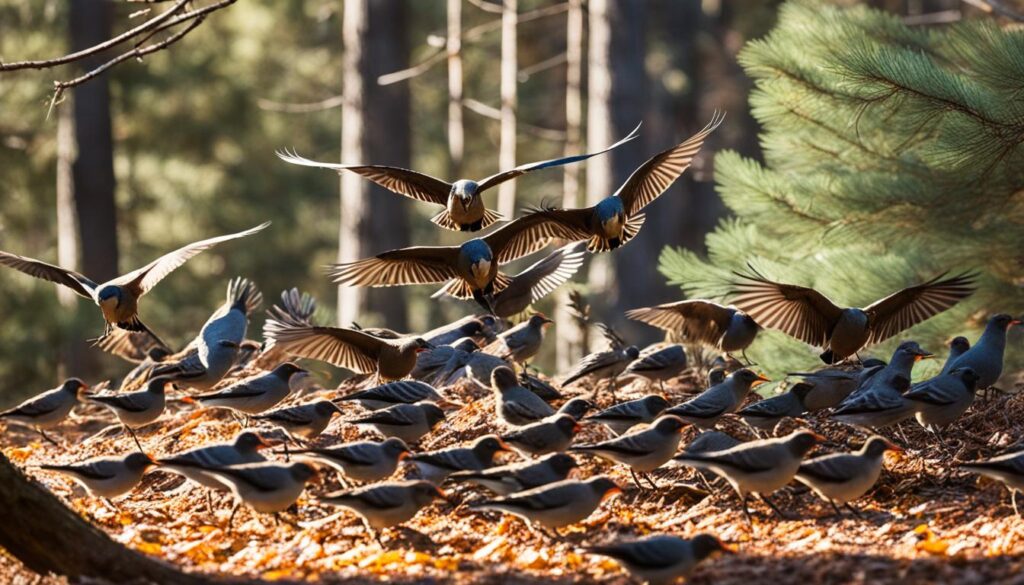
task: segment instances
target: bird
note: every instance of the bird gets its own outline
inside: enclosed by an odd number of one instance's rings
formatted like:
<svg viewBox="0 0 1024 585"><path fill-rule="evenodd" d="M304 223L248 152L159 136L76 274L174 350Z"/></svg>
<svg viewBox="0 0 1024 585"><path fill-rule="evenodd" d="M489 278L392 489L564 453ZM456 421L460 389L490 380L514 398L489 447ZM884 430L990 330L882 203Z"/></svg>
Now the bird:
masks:
<svg viewBox="0 0 1024 585"><path fill-rule="evenodd" d="M415 368L410 373L411 378L430 384L441 384L456 371L464 368L471 355L479 349L477 342L470 337L463 337L447 345L435 345L434 348L418 354Z"/></svg>
<svg viewBox="0 0 1024 585"><path fill-rule="evenodd" d="M851 453L833 453L809 459L801 463L795 477L798 481L806 485L820 497L831 504L837 515L841 514L838 505L844 505L851 511L858 515L860 514L850 503L862 496L876 484L882 468L883 456L886 451L904 451L885 438L876 435L869 437L859 451Z"/></svg>
<svg viewBox="0 0 1024 585"><path fill-rule="evenodd" d="M499 172L479 181L460 179L451 183L413 170L392 166L324 163L313 161L287 151L275 153L286 162L298 165L331 169L341 174L345 171L353 172L395 193L419 201L443 206L443 210L431 218L432 222L442 228L455 231L475 232L503 219L499 213L487 209L481 197L484 191L529 172L583 161L614 149L638 137L639 124L629 135L614 144L596 152L522 164L509 170Z"/></svg>
<svg viewBox="0 0 1024 585"><path fill-rule="evenodd" d="M948 372L914 385L903 397L912 404L915 418L922 427L936 432L959 419L974 402L979 377L973 369L965 366L952 369Z"/></svg>
<svg viewBox="0 0 1024 585"><path fill-rule="evenodd" d="M648 480L654 489L659 488L648 473L666 464L675 454L681 438L680 434L687 424L681 419L672 415L663 415L646 427L612 439L591 445L582 445L570 447L570 451L588 453L628 466L637 487L643 489L636 472Z"/></svg>
<svg viewBox="0 0 1024 585"><path fill-rule="evenodd" d="M719 553L732 554L732 550L715 537L708 534L700 534L691 539L686 539L672 535L653 535L635 540L604 545L583 547L583 551L592 554L611 558L621 565L630 575L645 583L652 585L668 585L682 578L688 579L701 562Z"/></svg>
<svg viewBox="0 0 1024 585"><path fill-rule="evenodd" d="M271 222L266 222L249 230L194 242L162 256L142 267L103 283L98 283L77 272L34 259L0 251L0 264L22 272L31 276L65 286L82 297L92 300L100 309L105 322L104 335L109 334L115 326L127 330L152 332L139 318L138 309L141 298L172 272L193 257L217 244L255 234L267 228Z"/></svg>
<svg viewBox="0 0 1024 585"><path fill-rule="evenodd" d="M532 208L530 213L520 220L540 220L530 232L540 234L546 234L569 241L588 240L588 251L595 253L613 250L629 242L640 230L645 219L642 210L668 189L673 182L687 170L706 139L724 119L724 115L716 112L710 123L699 132L685 141L655 155L635 170L626 181L610 196L603 199L594 206L578 209L564 209L552 207Z"/></svg>
<svg viewBox="0 0 1024 585"><path fill-rule="evenodd" d="M262 462L267 460L259 451L271 445L257 433L249 431L240 432L231 442L205 445L157 459L157 463L161 469L176 473L198 484L218 491L227 490L227 486L214 476L206 473L205 468L218 467Z"/></svg>
<svg viewBox="0 0 1024 585"><path fill-rule="evenodd" d="M757 494L778 516L785 517L768 496L793 480L805 455L818 443L825 440L822 436L807 430L797 430L784 437L745 442L725 450L706 452L695 452L687 450L673 458L679 463L702 470L712 471L726 479L737 493L742 502L744 514L749 522L748 496L752 493Z"/></svg>
<svg viewBox="0 0 1024 585"><path fill-rule="evenodd" d="M347 402L352 401L369 410L378 410L399 404L412 404L423 401L440 402L445 400L433 386L426 383L412 380L401 380L350 393L335 399L335 402Z"/></svg>
<svg viewBox="0 0 1024 585"><path fill-rule="evenodd" d="M47 441L56 445L55 441L48 436L45 431L54 428L64 421L72 411L80 402L89 386L78 378L69 378L57 387L39 394L6 411L0 412L0 420L7 422L12 422L33 428Z"/></svg>
<svg viewBox="0 0 1024 585"><path fill-rule="evenodd" d="M143 390L125 393L100 395L96 394L86 396L88 401L103 405L113 412L119 420L123 428L132 438L141 452L143 449L136 435L134 430L155 422L163 414L166 402L166 387L172 383L170 378L151 378Z"/></svg>
<svg viewBox="0 0 1024 585"><path fill-rule="evenodd" d="M488 354L482 351L476 351L467 356L464 366L456 369L442 382L438 382L438 386L450 386L465 380L482 389L491 389L491 376L494 370L501 367L512 367L512 364L497 356Z"/></svg>
<svg viewBox="0 0 1024 585"><path fill-rule="evenodd" d="M972 473L979 474L1003 483L1011 493L1011 502L1016 515L1021 516L1016 503L1016 492L1024 492L1024 450L1019 450L987 459L960 464L960 468Z"/></svg>
<svg viewBox="0 0 1024 585"><path fill-rule="evenodd" d="M68 476L84 487L91 496L109 500L127 493L138 485L146 471L158 464L148 455L141 452L134 452L126 455L99 457L72 464L44 464L39 466L40 469L57 472Z"/></svg>
<svg viewBox="0 0 1024 585"><path fill-rule="evenodd" d="M803 401L814 388L813 384L801 382L792 386L784 393L761 400L745 407L737 412L738 416L750 426L763 431L772 431L784 417L796 417L808 412Z"/></svg>
<svg viewBox="0 0 1024 585"><path fill-rule="evenodd" d="M268 422L285 430L290 437L298 437L308 441L318 436L324 432L335 414L340 414L341 410L337 405L328 400L317 400L307 403L281 408L252 417L256 420Z"/></svg>
<svg viewBox="0 0 1024 585"><path fill-rule="evenodd" d="M636 425L649 423L653 421L671 405L662 394L649 394L637 399L620 403L584 418L585 422L596 422L604 425L617 435L625 433Z"/></svg>
<svg viewBox="0 0 1024 585"><path fill-rule="evenodd" d="M511 452L511 448L502 439L495 435L486 435L476 439L470 446L451 447L429 452L413 454L406 460L416 467L420 478L438 485L442 483L453 473L461 471L480 471L494 466L495 455L504 452Z"/></svg>
<svg viewBox="0 0 1024 585"><path fill-rule="evenodd" d="M952 307L973 293L976 273L964 273L947 278L945 272L921 284L902 289L863 308L842 308L814 289L796 285L772 282L748 264L751 274L735 273L740 280L732 283L731 299L734 305L754 318L761 326L779 330L808 344L825 349L820 358L827 364L836 363L856 354L862 347L881 342Z"/></svg>
<svg viewBox="0 0 1024 585"><path fill-rule="evenodd" d="M873 429L879 429L896 424L914 416L914 405L902 395L912 387L909 378L897 376L887 381L879 381L870 385L870 390L852 394L833 410L831 417L846 424Z"/></svg>
<svg viewBox="0 0 1024 585"><path fill-rule="evenodd" d="M502 323L494 315L486 314L471 315L434 329L425 333L421 337L435 346L450 345L467 336L475 341L480 345L492 342L503 327Z"/></svg>
<svg viewBox="0 0 1024 585"><path fill-rule="evenodd" d="M625 347L613 347L607 350L588 354L566 375L562 382L563 388L587 376L601 379L606 379L613 399L615 399L617 379L630 363L638 358L640 353L638 347L630 345ZM597 392L596 387L594 391L595 397Z"/></svg>
<svg viewBox="0 0 1024 585"><path fill-rule="evenodd" d="M585 251L582 243L572 243L555 250L548 255L517 275L510 277L506 287L494 295L493 307L495 316L504 319L509 319L524 312L533 304L545 297L574 276L583 263Z"/></svg>
<svg viewBox="0 0 1024 585"><path fill-rule="evenodd" d="M401 481L380 483L354 489L330 493L317 497L318 502L328 505L346 508L356 513L363 521L369 533L383 546L377 531L393 527L411 520L420 510L429 505L438 498L448 498L441 489L428 481L417 481Z"/></svg>
<svg viewBox="0 0 1024 585"><path fill-rule="evenodd" d="M715 348L727 354L740 353L748 363L745 351L754 341L761 328L749 314L732 306L725 306L706 300L695 299L680 301L626 311L626 317L661 329L683 340Z"/></svg>
<svg viewBox="0 0 1024 585"><path fill-rule="evenodd" d="M175 353L164 342L150 332L146 331L130 331L122 329L115 329L95 342L94 346L108 353L131 363L141 364L147 360L158 362Z"/></svg>
<svg viewBox="0 0 1024 585"><path fill-rule="evenodd" d="M568 414L556 414L536 422L519 427L512 431L501 435L503 441L524 456L539 456L567 450L575 436L581 429L577 420Z"/></svg>
<svg viewBox="0 0 1024 585"><path fill-rule="evenodd" d="M491 386L495 401L497 417L504 423L514 426L526 425L540 420L555 414L556 410L534 393L520 385L519 381L515 373L509 367L500 367L493 370L491 377Z"/></svg>
<svg viewBox="0 0 1024 585"><path fill-rule="evenodd" d="M625 377L633 376L642 378L651 382L658 382L660 390L664 393L664 382L678 376L688 368L688 360L683 346L679 344L672 344L665 346L657 344L642 351L637 359L628 365L621 375Z"/></svg>
<svg viewBox="0 0 1024 585"><path fill-rule="evenodd" d="M335 264L328 266L328 275L339 285L371 287L447 283L441 293L460 299L472 299L488 313L494 314L494 296L508 286L510 278L499 270L503 265L536 252L547 246L555 234L544 233L544 220L527 216L512 221L485 236L469 240L458 246L421 246L393 250L353 262Z"/></svg>
<svg viewBox="0 0 1024 585"><path fill-rule="evenodd" d="M863 386L869 378L886 366L884 361L874 358L868 358L858 366L829 367L813 372L791 372L786 376L798 376L813 386L809 393L804 397L804 406L810 412L815 412L837 406L857 388Z"/></svg>
<svg viewBox="0 0 1024 585"><path fill-rule="evenodd" d="M204 468L205 472L216 477L230 489L236 501L228 521L228 530L232 526L234 517L242 503L261 513L276 515L292 506L302 494L308 482L317 476L318 472L314 466L304 462L281 463L274 461L261 462L219 467Z"/></svg>
<svg viewBox="0 0 1024 585"><path fill-rule="evenodd" d="M588 412L596 408L594 403L586 399L579 397L574 397L565 402L556 412L556 414L566 414L578 421L583 419Z"/></svg>
<svg viewBox="0 0 1024 585"><path fill-rule="evenodd" d="M766 377L749 369L745 368L736 371L726 377L724 381L707 389L697 396L679 405L667 409L663 414L670 414L678 416L683 420L704 429L713 428L721 417L738 409L752 389L770 380Z"/></svg>
<svg viewBox="0 0 1024 585"><path fill-rule="evenodd" d="M553 530L558 536L558 528L581 522L593 513L602 502L622 492L621 488L612 480L603 476L596 476L585 480L567 479L510 495L469 503L468 508L476 510L491 510L515 515L544 530Z"/></svg>
<svg viewBox="0 0 1024 585"><path fill-rule="evenodd" d="M1004 354L1008 329L1013 326L1021 324L1021 320L1004 313L995 315L989 319L983 332L978 341L949 365L950 368L969 367L973 369L979 377L977 385L979 389L986 389L992 387L1002 374Z"/></svg>
<svg viewBox="0 0 1024 585"><path fill-rule="evenodd" d="M291 394L290 380L294 375L307 372L292 362L285 362L266 373L245 379L216 392L189 397L204 407L222 407L249 415L260 414L274 407Z"/></svg>
<svg viewBox="0 0 1024 585"><path fill-rule="evenodd" d="M944 364L940 374L945 374L950 370L957 359L961 355L970 349L970 344L966 337L961 336L957 336L950 341L949 345L950 351Z"/></svg>
<svg viewBox="0 0 1024 585"><path fill-rule="evenodd" d="M397 437L391 437L381 442L369 441L361 441L326 447L313 447L294 450L294 454L303 455L332 467L341 473L344 478L366 483L381 481L393 475L401 461L411 454L405 442Z"/></svg>
<svg viewBox="0 0 1024 585"><path fill-rule="evenodd" d="M522 386L535 394L543 400L550 404L557 401L564 400L565 396L560 392L551 384L535 375L523 371L519 376L519 381Z"/></svg>
<svg viewBox="0 0 1024 585"><path fill-rule="evenodd" d="M422 402L414 404L400 404L373 412L365 416L348 421L354 424L374 427L377 432L386 437L396 437L409 444L415 444L446 418L444 412L437 405L430 402Z"/></svg>
<svg viewBox="0 0 1024 585"><path fill-rule="evenodd" d="M917 342L909 340L900 343L894 352L889 363L868 376L863 377L863 381L841 404L850 402L858 398L865 393L880 391L888 391L895 387L902 393L907 389L912 376L913 367L919 361L932 358L933 354L921 348Z"/></svg>
<svg viewBox="0 0 1024 585"><path fill-rule="evenodd" d="M354 329L303 324L294 320L268 318L264 325L264 336L292 355L321 361L362 374L375 374L379 381L401 380L409 375L415 367L417 354L435 347L422 338L411 336L394 339L383 339Z"/></svg>
<svg viewBox="0 0 1024 585"><path fill-rule="evenodd" d="M538 353L542 345L546 329L555 322L540 313L534 313L529 318L518 325L500 334L496 340L483 348L484 352L518 364L525 369L525 364Z"/></svg>
<svg viewBox="0 0 1024 585"><path fill-rule="evenodd" d="M707 371L707 384L709 388L724 382L729 373L727 369L723 367L714 367Z"/></svg>
<svg viewBox="0 0 1024 585"><path fill-rule="evenodd" d="M698 453L727 450L743 442L724 432L713 430L706 430L697 435L693 440L684 447L685 452Z"/></svg>
<svg viewBox="0 0 1024 585"><path fill-rule="evenodd" d="M565 480L578 465L574 458L564 453L552 453L539 459L524 461L477 471L460 471L452 474L449 479L459 482L469 482L483 487L501 496L505 496Z"/></svg>

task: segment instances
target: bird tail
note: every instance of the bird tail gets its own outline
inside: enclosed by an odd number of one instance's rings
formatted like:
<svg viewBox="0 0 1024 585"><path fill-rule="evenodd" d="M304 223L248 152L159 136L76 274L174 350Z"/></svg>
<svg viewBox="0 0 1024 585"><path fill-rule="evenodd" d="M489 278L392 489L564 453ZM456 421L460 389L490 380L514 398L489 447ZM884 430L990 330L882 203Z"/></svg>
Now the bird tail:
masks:
<svg viewBox="0 0 1024 585"><path fill-rule="evenodd" d="M645 214L640 213L630 218L626 222L621 237L611 239L607 239L600 236L592 236L588 241L587 250L592 253L599 253L613 250L625 244L638 234L642 227L646 218Z"/></svg>
<svg viewBox="0 0 1024 585"><path fill-rule="evenodd" d="M431 298L437 298L446 295L462 300L473 298L473 291L471 285L466 281L460 278L456 278L451 280L431 296Z"/></svg>
<svg viewBox="0 0 1024 585"><path fill-rule="evenodd" d="M230 281L227 288L227 303L231 309L236 309L244 312L247 316L251 316L259 307L262 304L263 298L262 294L253 282L245 278L235 278Z"/></svg>
<svg viewBox="0 0 1024 585"><path fill-rule="evenodd" d="M835 358L834 353L830 348L821 353L819 357L823 362L827 364L831 364L835 363Z"/></svg>

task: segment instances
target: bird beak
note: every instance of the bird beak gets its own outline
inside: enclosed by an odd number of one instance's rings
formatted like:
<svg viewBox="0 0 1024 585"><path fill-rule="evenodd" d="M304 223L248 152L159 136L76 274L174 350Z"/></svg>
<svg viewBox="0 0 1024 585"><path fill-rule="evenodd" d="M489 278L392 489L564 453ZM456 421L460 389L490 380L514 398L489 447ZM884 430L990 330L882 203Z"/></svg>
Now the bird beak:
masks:
<svg viewBox="0 0 1024 585"><path fill-rule="evenodd" d="M581 432L583 428L579 423L575 423L573 429L573 433L575 434Z"/></svg>
<svg viewBox="0 0 1024 585"><path fill-rule="evenodd" d="M720 552L730 555L736 554L738 551L738 546L720 541L719 542Z"/></svg>
<svg viewBox="0 0 1024 585"><path fill-rule="evenodd" d="M755 381L750 387L755 388L763 384L771 381L771 379L767 377L763 374L758 374L758 378Z"/></svg>
<svg viewBox="0 0 1024 585"><path fill-rule="evenodd" d="M511 453L513 450L505 441L499 438L498 441L502 451Z"/></svg>
<svg viewBox="0 0 1024 585"><path fill-rule="evenodd" d="M268 441L260 436L259 441L256 448L258 450L266 448L270 448L274 445Z"/></svg>
<svg viewBox="0 0 1024 585"><path fill-rule="evenodd" d="M152 465L156 466L160 465L160 462L149 454L145 454L149 461Z"/></svg>
<svg viewBox="0 0 1024 585"><path fill-rule="evenodd" d="M623 493L623 491L620 487L616 486L609 489L602 498L602 502L607 500L615 496Z"/></svg>
<svg viewBox="0 0 1024 585"><path fill-rule="evenodd" d="M438 497L439 497L447 501L449 498L447 494L441 488L435 487L436 492Z"/></svg>
<svg viewBox="0 0 1024 585"><path fill-rule="evenodd" d="M181 396L180 398L181 402L183 402L187 404L197 404L197 402L193 397L189 396Z"/></svg>
<svg viewBox="0 0 1024 585"><path fill-rule="evenodd" d="M401 462L407 458L411 455L410 451L406 450L399 453L398 458L398 462Z"/></svg>
<svg viewBox="0 0 1024 585"><path fill-rule="evenodd" d="M1009 324L1009 326L1020 325L1023 321L1020 319L1012 319Z"/></svg>
<svg viewBox="0 0 1024 585"><path fill-rule="evenodd" d="M887 446L889 450L901 453L905 451L903 448L890 441L886 441Z"/></svg>
<svg viewBox="0 0 1024 585"><path fill-rule="evenodd" d="M915 355L915 361L918 361L926 359L930 359L935 357L934 354L924 351L921 352L923 353L919 353Z"/></svg>
<svg viewBox="0 0 1024 585"><path fill-rule="evenodd" d="M818 433L812 433L812 435L815 439L818 443L826 442L828 438Z"/></svg>

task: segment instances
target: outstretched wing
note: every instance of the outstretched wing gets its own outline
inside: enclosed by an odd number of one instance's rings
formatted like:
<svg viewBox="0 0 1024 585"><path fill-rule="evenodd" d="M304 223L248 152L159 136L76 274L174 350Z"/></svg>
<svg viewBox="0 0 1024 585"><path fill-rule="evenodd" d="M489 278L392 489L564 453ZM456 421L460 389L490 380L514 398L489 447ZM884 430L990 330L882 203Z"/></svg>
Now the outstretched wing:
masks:
<svg viewBox="0 0 1024 585"><path fill-rule="evenodd" d="M735 273L741 280L733 284L732 299L733 304L751 316L761 326L780 330L789 335L812 345L823 347L827 344L831 331L841 314L841 309L825 296L811 288L770 281L751 267L752 274Z"/></svg>
<svg viewBox="0 0 1024 585"><path fill-rule="evenodd" d="M579 243L573 243L558 249L509 280L508 286L495 297L495 309L501 316L510 316L525 310L530 304L538 301L569 280L583 264L584 246ZM504 307L506 301L515 305Z"/></svg>
<svg viewBox="0 0 1024 585"><path fill-rule="evenodd" d="M727 307L705 300L686 300L682 301L626 311L627 318L639 321L679 335L684 339L709 345L716 345L727 330L734 311Z"/></svg>
<svg viewBox="0 0 1024 585"><path fill-rule="evenodd" d="M287 320L268 319L264 326L264 336L273 341L274 345L296 356L322 361L360 373L371 373L377 370L377 356L386 341L356 330L331 327L315 326Z"/></svg>
<svg viewBox="0 0 1024 585"><path fill-rule="evenodd" d="M8 266L31 276L65 286L81 296L92 299L92 294L98 285L82 274L34 259L20 256L6 252L0 251L0 265Z"/></svg>
<svg viewBox="0 0 1024 585"><path fill-rule="evenodd" d="M150 352L155 349L168 356L175 353L149 330L141 331L132 331L116 328L96 341L95 346L106 352L131 362L140 363L148 357Z"/></svg>
<svg viewBox="0 0 1024 585"><path fill-rule="evenodd" d="M379 165L351 165L326 163L309 160L294 153L277 151L277 156L286 162L298 165L331 169L340 173L345 170L353 172L395 193L420 201L446 206L452 184L431 176L408 169L398 167Z"/></svg>
<svg viewBox="0 0 1024 585"><path fill-rule="evenodd" d="M589 222L592 212L591 208L569 210L559 209L534 209L526 215L504 225L484 238L498 262L503 264L542 250L552 239L576 241L590 237Z"/></svg>
<svg viewBox="0 0 1024 585"><path fill-rule="evenodd" d="M868 343L872 344L880 342L936 315L952 307L962 300L970 296L976 289L974 282L977 277L977 273L965 273L945 279L944 273L922 284L902 289L864 308L870 319L871 333Z"/></svg>
<svg viewBox="0 0 1024 585"><path fill-rule="evenodd" d="M391 286L436 283L459 277L457 262L460 248L444 246L424 246L393 250L355 262L330 265L328 272L335 282L352 286Z"/></svg>

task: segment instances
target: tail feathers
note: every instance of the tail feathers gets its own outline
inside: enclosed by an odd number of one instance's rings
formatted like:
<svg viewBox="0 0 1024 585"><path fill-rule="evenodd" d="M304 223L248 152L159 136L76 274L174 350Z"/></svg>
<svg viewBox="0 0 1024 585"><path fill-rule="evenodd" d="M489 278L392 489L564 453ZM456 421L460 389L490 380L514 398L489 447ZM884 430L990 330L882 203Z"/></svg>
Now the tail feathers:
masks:
<svg viewBox="0 0 1024 585"><path fill-rule="evenodd" d="M627 243L637 235L641 229L644 223L646 218L645 214L637 214L627 220L620 237L608 239L600 236L592 236L588 241L587 250L592 253L599 253L613 250Z"/></svg>
<svg viewBox="0 0 1024 585"><path fill-rule="evenodd" d="M447 209L444 209L430 219L431 222L445 229L456 231L462 231L463 227L453 221Z"/></svg>
<svg viewBox="0 0 1024 585"><path fill-rule="evenodd" d="M259 307L262 303L263 299L262 294L253 282L245 278L238 278L230 280L227 290L227 303L230 305L231 309L243 311L247 316L251 316Z"/></svg>

